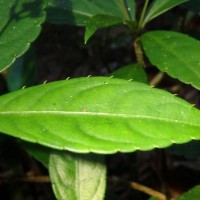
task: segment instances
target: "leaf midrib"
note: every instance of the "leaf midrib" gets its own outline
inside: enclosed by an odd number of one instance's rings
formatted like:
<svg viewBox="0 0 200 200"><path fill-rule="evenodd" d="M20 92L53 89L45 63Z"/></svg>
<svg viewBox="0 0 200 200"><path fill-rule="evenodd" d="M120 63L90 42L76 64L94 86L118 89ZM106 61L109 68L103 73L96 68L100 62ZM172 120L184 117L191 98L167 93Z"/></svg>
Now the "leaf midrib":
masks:
<svg viewBox="0 0 200 200"><path fill-rule="evenodd" d="M195 126L200 128L200 124L196 124L189 122L179 120L175 119L171 119L162 117L159 117L147 115L129 114L117 113L113 113L95 112L88 112L70 111L6 111L8 112L5 111L1 112L0 111L0 115L21 115L19 116L28 115L67 115L90 116L95 116L114 117L128 118L141 119L148 119L162 121L174 123L187 125L191 126Z"/></svg>

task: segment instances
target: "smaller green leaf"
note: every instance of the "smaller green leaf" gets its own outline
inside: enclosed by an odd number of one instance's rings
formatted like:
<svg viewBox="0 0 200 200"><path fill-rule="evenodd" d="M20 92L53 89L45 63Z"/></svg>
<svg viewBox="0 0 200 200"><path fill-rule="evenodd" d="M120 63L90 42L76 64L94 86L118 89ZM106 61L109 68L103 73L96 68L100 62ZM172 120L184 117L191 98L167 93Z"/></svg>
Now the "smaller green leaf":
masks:
<svg viewBox="0 0 200 200"><path fill-rule="evenodd" d="M60 1L54 0L49 0L48 2L48 6L46 10L47 12L47 21L53 23L69 24L81 26L85 26L87 22L92 16L99 15L108 15L108 14L112 16L122 18L120 19L131 21L135 21L135 1L133 0L125 0L127 1L121 0L108 0L110 1L104 0L86 0L82 1L72 0L64 0Z"/></svg>
<svg viewBox="0 0 200 200"><path fill-rule="evenodd" d="M146 74L143 67L141 65L135 64L132 64L125 66L111 73L111 75L115 77L115 78L119 78L127 80L131 80L144 83L148 84L148 82Z"/></svg>
<svg viewBox="0 0 200 200"><path fill-rule="evenodd" d="M102 28L108 27L114 25L119 24L124 22L124 20L120 18L114 16L106 15L95 15L89 19L86 25L86 29L85 36L84 38L85 42L86 43L90 37L94 34L97 29Z"/></svg>
<svg viewBox="0 0 200 200"><path fill-rule="evenodd" d="M102 1L96 0L91 1L89 0L80 1L72 0L62 0L64 1L49 0L47 10L46 8L47 14L47 20L54 23L71 24L81 26L86 26L85 44L89 38L93 35L98 28L103 28L126 22L129 25L130 29L133 29L135 25L135 0L125 0L127 1L121 0L118 1L114 0L100 0Z"/></svg>
<svg viewBox="0 0 200 200"><path fill-rule="evenodd" d="M30 87L28 86L32 86L35 80L36 76L36 62L34 58L34 52L33 48L30 48L25 54L17 59L16 60L14 64L9 68L7 77L6 78L7 84L9 91L13 91L18 90L25 86Z"/></svg>
<svg viewBox="0 0 200 200"><path fill-rule="evenodd" d="M49 168L50 175L53 187L53 189L57 199L61 200L65 199L72 200L100 200L104 198L106 179L106 168L104 162L104 156L100 155L90 154L77 154L61 151L60 152L54 153L50 155Z"/></svg>
<svg viewBox="0 0 200 200"><path fill-rule="evenodd" d="M187 1L189 0L154 0L150 6L149 10L144 20L144 25L150 21L151 20L165 12L174 7Z"/></svg>
<svg viewBox="0 0 200 200"><path fill-rule="evenodd" d="M144 50L148 57L151 63L157 67L162 71L166 72L169 75L182 81L182 82L190 84L196 88L200 89L200 42L197 40L184 34L179 33L170 31L151 31L153 32L148 32L142 35L141 40Z"/></svg>
<svg viewBox="0 0 200 200"><path fill-rule="evenodd" d="M2 0L0 3L0 11L1 15L0 20L0 56L1 54L0 61L0 72L4 70L10 66L14 62L16 58L22 55L29 48L31 43L36 39L39 34L41 30L40 25L44 22L45 18L44 5L44 1L40 0L36 1L31 0L31 1L22 0L18 1L10 0Z"/></svg>
<svg viewBox="0 0 200 200"><path fill-rule="evenodd" d="M200 196L200 185L199 185L197 186L196 186L187 192L182 195L178 198L175 200L198 200Z"/></svg>
<svg viewBox="0 0 200 200"><path fill-rule="evenodd" d="M52 149L35 143L31 143L22 141L20 142L22 147L32 156L37 160L41 162L47 169L49 165L49 159L50 153L54 150Z"/></svg>
<svg viewBox="0 0 200 200"><path fill-rule="evenodd" d="M136 13L136 9L135 0L119 0L120 5L121 5L120 7L123 12L125 17L123 18L129 21L136 21L135 15Z"/></svg>

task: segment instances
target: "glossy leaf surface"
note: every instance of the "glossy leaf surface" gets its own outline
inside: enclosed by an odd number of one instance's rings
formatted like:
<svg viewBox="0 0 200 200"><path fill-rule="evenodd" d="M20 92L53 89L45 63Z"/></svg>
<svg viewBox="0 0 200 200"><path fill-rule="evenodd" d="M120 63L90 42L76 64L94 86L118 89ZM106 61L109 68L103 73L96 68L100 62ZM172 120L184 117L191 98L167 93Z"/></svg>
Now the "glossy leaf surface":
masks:
<svg viewBox="0 0 200 200"><path fill-rule="evenodd" d="M117 151L128 152L139 149L146 150L156 147L163 147L168 146L173 143L183 143L193 139L199 139L200 123L200 112L188 103L167 92L157 89L152 88L145 84L118 79L102 77L96 77L94 78L79 78L71 80L61 81L17 91L0 97L0 131L7 134L29 141L45 145L53 148L70 150L76 152L87 152L112 153Z"/></svg>
<svg viewBox="0 0 200 200"><path fill-rule="evenodd" d="M189 0L154 0L150 6L149 10L144 20L144 24L148 23L151 20L165 12L174 7L187 1Z"/></svg>
<svg viewBox="0 0 200 200"><path fill-rule="evenodd" d="M88 0L81 1L77 0L50 0L48 1L47 16L47 20L54 23L58 23L71 24L76 25L85 26L87 22L92 16L97 15L108 15L120 18L124 20L135 21L135 4L134 0L108 0L110 1L104 0L92 0L94 1Z"/></svg>
<svg viewBox="0 0 200 200"><path fill-rule="evenodd" d="M190 84L199 89L200 89L200 42L193 38L183 34L175 32L167 31L153 31L144 34L141 38L142 43L144 50L150 61L154 65L171 76L180 80L185 83Z"/></svg>
<svg viewBox="0 0 200 200"><path fill-rule="evenodd" d="M50 175L52 184L56 197L60 200L64 199L73 200L87 200L85 199L99 200L104 199L105 186L106 182L106 167L104 163L104 156L100 155L90 154L85 155L75 154L67 152L59 152L50 155L49 168Z"/></svg>
<svg viewBox="0 0 200 200"><path fill-rule="evenodd" d="M18 1L14 0L2 0L0 3L0 11L1 15L0 20L0 56L1 54L0 61L0 72L11 65L15 60L18 57L24 53L29 47L31 42L36 39L39 34L41 29L40 25L44 22L45 18L45 13L43 9L44 4L42 0L35 1L31 0L30 1L22 0Z"/></svg>

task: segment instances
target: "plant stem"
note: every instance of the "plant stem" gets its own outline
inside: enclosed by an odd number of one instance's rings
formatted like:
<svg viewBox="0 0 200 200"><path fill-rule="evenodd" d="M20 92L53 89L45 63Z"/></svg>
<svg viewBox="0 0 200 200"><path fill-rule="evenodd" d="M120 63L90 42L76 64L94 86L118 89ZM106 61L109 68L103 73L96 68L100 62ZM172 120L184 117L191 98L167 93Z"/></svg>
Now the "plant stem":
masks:
<svg viewBox="0 0 200 200"><path fill-rule="evenodd" d="M130 18L130 14L129 14L125 4L124 1L125 0L120 0L120 2L123 12L125 16L126 20L132 20Z"/></svg>
<svg viewBox="0 0 200 200"><path fill-rule="evenodd" d="M141 45L139 38L137 38L134 42L133 44L136 56L137 62L139 64L143 66L144 68L145 66L145 61L144 63L143 53Z"/></svg>
<svg viewBox="0 0 200 200"><path fill-rule="evenodd" d="M130 186L135 189L141 191L154 197L158 199L159 200L165 200L167 199L165 195L157 191L145 186L135 182L130 182Z"/></svg>
<svg viewBox="0 0 200 200"><path fill-rule="evenodd" d="M0 181L0 185L2 184L16 182L21 182L36 183L50 183L51 181L50 182L50 177L48 176L24 176L26 177L21 177L13 179L14 180L6 179L1 179Z"/></svg>
<svg viewBox="0 0 200 200"><path fill-rule="evenodd" d="M159 200L167 200L166 195L155 190L144 185L140 184L136 182L131 181L131 182L128 181L127 183L127 181L115 176L111 176L113 177L110 177L110 180L114 183L118 183L129 184L130 187L134 189L145 193L149 195L154 197Z"/></svg>
<svg viewBox="0 0 200 200"><path fill-rule="evenodd" d="M144 20L143 22L144 18L144 17L146 13L147 8L149 1L150 0L145 0L145 1L142 11L139 21L138 25L138 29L141 30L144 26L146 24L143 24Z"/></svg>
<svg viewBox="0 0 200 200"><path fill-rule="evenodd" d="M150 85L155 86L161 81L164 75L164 73L162 72L160 72L151 80Z"/></svg>

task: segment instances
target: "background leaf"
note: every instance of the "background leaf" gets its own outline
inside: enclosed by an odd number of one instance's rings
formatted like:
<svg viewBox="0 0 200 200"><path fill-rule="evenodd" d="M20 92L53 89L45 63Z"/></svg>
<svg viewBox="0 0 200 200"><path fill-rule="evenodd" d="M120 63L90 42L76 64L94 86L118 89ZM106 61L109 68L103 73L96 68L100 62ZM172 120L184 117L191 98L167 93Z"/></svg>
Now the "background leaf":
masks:
<svg viewBox="0 0 200 200"><path fill-rule="evenodd" d="M118 79L102 77L96 77L94 78L81 78L65 81L60 81L30 88L11 93L0 97L0 131L7 134L29 141L45 145L53 148L66 149L77 152L86 152L113 153L117 151L128 152L139 149L146 150L156 147L165 147L175 143L183 143L193 139L199 139L200 123L200 112L188 103L167 92L157 89L152 88L145 84Z"/></svg>
<svg viewBox="0 0 200 200"><path fill-rule="evenodd" d="M59 152L49 148L36 144L25 142L21 142L22 145L34 158L43 163L44 166L49 169L50 176L52 181L52 185L57 199L67 199L71 200L92 199L96 199L98 200L103 199L105 191L106 179L106 167L104 161L104 156L96 155L92 154L84 155L69 153L71 152L59 151Z"/></svg>
<svg viewBox="0 0 200 200"><path fill-rule="evenodd" d="M96 0L91 1L89 0L80 1L74 0L49 0L48 2L47 15L47 21L54 23L60 23L77 25L81 26L85 26L87 22L92 16L97 15L108 15L120 18L124 20L135 21L135 4L134 0L108 0L110 1L104 0L100 0L102 1Z"/></svg>
<svg viewBox="0 0 200 200"><path fill-rule="evenodd" d="M196 88L200 89L200 45L199 41L184 34L168 31L151 31L153 32L148 32L142 35L141 40L144 50L148 57L151 63L160 69L160 70L165 72L171 76L180 80L185 83L189 83Z"/></svg>
<svg viewBox="0 0 200 200"><path fill-rule="evenodd" d="M151 197L147 200L158 200L154 197Z"/></svg>
<svg viewBox="0 0 200 200"><path fill-rule="evenodd" d="M87 42L90 37L94 34L97 29L107 27L114 25L119 24L124 22L124 20L120 18L108 15L95 15L91 17L88 21L86 25L86 30L84 38L85 43Z"/></svg>
<svg viewBox="0 0 200 200"><path fill-rule="evenodd" d="M119 78L127 80L131 80L144 83L148 84L148 82L146 74L144 70L143 66L136 64L131 64L120 68L112 73L111 75L115 77L115 78Z"/></svg>
<svg viewBox="0 0 200 200"><path fill-rule="evenodd" d="M21 141L20 143L23 148L32 156L37 160L41 162L47 169L49 165L49 160L50 154L54 151L50 148L49 148L42 146L38 144L32 143Z"/></svg>
<svg viewBox="0 0 200 200"><path fill-rule="evenodd" d="M25 86L27 87L33 85L35 81L36 77L36 62L33 48L30 48L25 54L17 59L16 60L13 65L9 68L8 73L6 77L7 84L9 91L13 91L18 90Z"/></svg>
<svg viewBox="0 0 200 200"><path fill-rule="evenodd" d="M176 199L179 200L195 200L199 199L200 193L200 186L198 186L200 185L196 186L187 192L182 195L178 198Z"/></svg>
<svg viewBox="0 0 200 200"><path fill-rule="evenodd" d="M73 200L83 200L87 199L98 200L104 199L105 188L106 182L106 168L104 162L104 156L91 154L83 155L66 152L61 152L61 151L50 155L49 170L53 188L56 196L60 200L64 199Z"/></svg>
<svg viewBox="0 0 200 200"><path fill-rule="evenodd" d="M200 154L200 141L190 141L190 142L183 144L175 144L166 149L168 151L174 154L179 156L183 156L187 158L194 158L199 156Z"/></svg>
<svg viewBox="0 0 200 200"><path fill-rule="evenodd" d="M150 7L144 20L144 24L148 23L151 20L165 12L174 7L178 5L183 3L184 2L189 1L187 0L163 0L165 1L161 0L154 0L150 6Z"/></svg>
<svg viewBox="0 0 200 200"><path fill-rule="evenodd" d="M0 72L11 65L15 60L18 57L24 53L29 47L31 42L36 39L39 34L41 30L40 24L44 22L45 18L45 13L43 10L44 4L42 0L35 1L17 0L2 0L0 3L0 11L1 15L0 20L0 53L1 57L0 62Z"/></svg>
<svg viewBox="0 0 200 200"><path fill-rule="evenodd" d="M200 12L200 1L198 0L189 0L189 1L183 4L182 6L192 11L197 13Z"/></svg>

